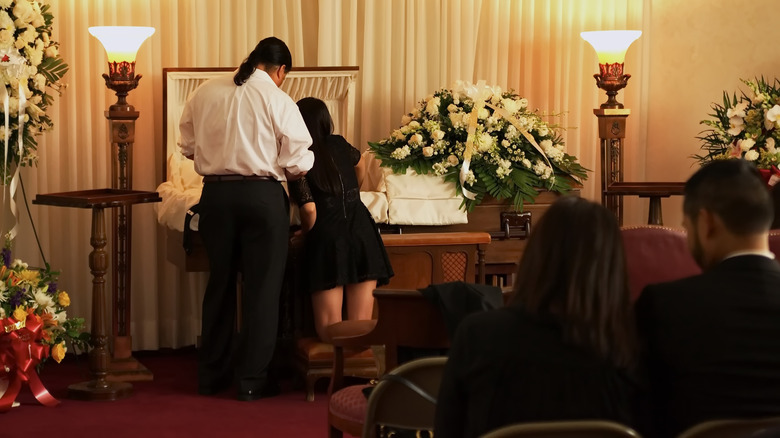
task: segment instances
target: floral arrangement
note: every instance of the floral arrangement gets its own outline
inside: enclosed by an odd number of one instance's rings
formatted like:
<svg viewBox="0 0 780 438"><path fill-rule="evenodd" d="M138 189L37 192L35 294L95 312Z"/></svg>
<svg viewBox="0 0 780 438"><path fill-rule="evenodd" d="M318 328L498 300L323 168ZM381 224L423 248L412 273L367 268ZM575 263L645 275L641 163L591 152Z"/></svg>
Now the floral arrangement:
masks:
<svg viewBox="0 0 780 438"><path fill-rule="evenodd" d="M742 80L748 90L740 95L723 93L723 103L713 103L711 119L699 122L708 127L698 138L702 141L703 154L694 156L701 164L719 159L741 158L755 163L758 168L763 170L765 175L780 175L778 168L780 161L780 81L768 82L763 78L753 80Z"/></svg>
<svg viewBox="0 0 780 438"><path fill-rule="evenodd" d="M467 82L458 81L451 89L441 89L418 103L411 111L402 117L401 126L393 131L390 137L377 142L369 142L370 148L384 167L389 167L396 173L405 173L408 168L420 174L438 175L455 184L457 192L465 198L463 205L469 212L488 195L498 199L510 199L517 210L522 208L524 202L533 202L541 189L564 193L587 178L587 170L578 163L575 157L567 154L558 126L545 122L543 114L528 109L528 101L512 91L502 91L500 87L475 86Z"/></svg>
<svg viewBox="0 0 780 438"><path fill-rule="evenodd" d="M85 350L90 340L90 334L83 331L84 318L68 318L66 310L70 303L69 295L64 291L57 288L57 273L47 269L39 270L29 269L28 264L18 259L11 261L11 253L7 246L2 251L3 264L0 268L0 382L6 381L7 391L0 391L0 412L8 409L12 406L23 381L28 383L39 401L50 406L57 403L46 391L38 378L35 368L39 366L50 357L59 363L64 357L69 345Z"/></svg>
<svg viewBox="0 0 780 438"><path fill-rule="evenodd" d="M53 18L50 5L28 0L0 0L0 81L7 87L7 106L0 100L0 124L4 129L0 129L0 144L3 149L4 161L0 175L0 181L7 185L12 177L11 165L30 166L37 164L37 136L53 127L50 117L46 115L46 109L55 100L48 90L61 93L64 87L59 81L68 70L68 66L60 56L58 50L59 44L51 39ZM19 125L23 125L23 135L18 135ZM20 107L23 121L19 123ZM22 147L18 147L22 137Z"/></svg>

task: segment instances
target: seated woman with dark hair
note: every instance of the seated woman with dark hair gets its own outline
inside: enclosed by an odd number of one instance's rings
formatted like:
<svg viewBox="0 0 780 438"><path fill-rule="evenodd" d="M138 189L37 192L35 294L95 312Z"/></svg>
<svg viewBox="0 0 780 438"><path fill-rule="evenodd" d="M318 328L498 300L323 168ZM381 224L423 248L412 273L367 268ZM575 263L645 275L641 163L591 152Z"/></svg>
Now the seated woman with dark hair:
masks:
<svg viewBox="0 0 780 438"><path fill-rule="evenodd" d="M458 327L444 373L438 400L434 433L435 438L475 437L509 424L525 422L596 419L614 421L630 426L635 425L634 410L637 389L632 374L638 355L620 230L614 215L600 205L580 198L567 197L559 200L549 208L532 233L521 260L511 301L505 308L470 315Z"/></svg>

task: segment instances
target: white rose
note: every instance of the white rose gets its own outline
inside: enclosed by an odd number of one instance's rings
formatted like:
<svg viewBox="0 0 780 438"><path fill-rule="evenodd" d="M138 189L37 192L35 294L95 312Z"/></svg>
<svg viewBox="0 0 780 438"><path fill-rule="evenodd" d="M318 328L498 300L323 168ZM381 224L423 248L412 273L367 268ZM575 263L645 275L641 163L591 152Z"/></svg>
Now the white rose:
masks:
<svg viewBox="0 0 780 438"><path fill-rule="evenodd" d="M13 1L14 0L0 0L0 7L4 8L8 8L12 5Z"/></svg>
<svg viewBox="0 0 780 438"><path fill-rule="evenodd" d="M434 98L428 101L425 111L430 115L433 116L433 115L437 115L439 111L440 102L440 98L438 97L434 97Z"/></svg>
<svg viewBox="0 0 780 438"><path fill-rule="evenodd" d="M410 129L415 130L419 130L421 126L419 122L415 120L412 120L408 125Z"/></svg>
<svg viewBox="0 0 780 438"><path fill-rule="evenodd" d="M9 29L7 30L15 31L15 26L13 20L10 16L5 10L1 10L0 13L0 28Z"/></svg>
<svg viewBox="0 0 780 438"><path fill-rule="evenodd" d="M33 17L31 21L31 25L36 28L37 28L41 27L45 25L45 22L43 16L39 13L41 12L34 12L34 13Z"/></svg>
<svg viewBox="0 0 780 438"><path fill-rule="evenodd" d="M39 73L33 77L33 82L34 86L37 90L42 91L45 89L46 85L46 77Z"/></svg>
<svg viewBox="0 0 780 438"><path fill-rule="evenodd" d="M448 112L452 113L455 112L456 112L460 109L454 104L449 104L447 108Z"/></svg>
<svg viewBox="0 0 780 438"><path fill-rule="evenodd" d="M434 151L433 147L427 146L422 148L422 152L423 156L427 157L431 157L432 156Z"/></svg>
<svg viewBox="0 0 780 438"><path fill-rule="evenodd" d="M14 45L15 42L13 34L13 31L5 29L0 30L0 49L5 50L11 49Z"/></svg>
<svg viewBox="0 0 780 438"><path fill-rule="evenodd" d="M406 136L400 129L397 129L393 131L392 136L395 139L400 141L401 140L405 140Z"/></svg>
<svg viewBox="0 0 780 438"><path fill-rule="evenodd" d="M776 144L774 138L770 137L766 139L766 148L768 152L774 153L776 150Z"/></svg>
<svg viewBox="0 0 780 438"><path fill-rule="evenodd" d="M522 109L526 108L528 104L528 100L526 98L522 98L517 101L520 106L520 109Z"/></svg>
<svg viewBox="0 0 780 438"><path fill-rule="evenodd" d="M748 138L746 139L740 140L738 143L740 149L745 152L749 151L755 144L755 142L752 138Z"/></svg>
<svg viewBox="0 0 780 438"><path fill-rule="evenodd" d="M549 134L549 130L547 126L542 124L537 127L537 132L540 136L544 137L548 135Z"/></svg>
<svg viewBox="0 0 780 438"><path fill-rule="evenodd" d="M435 130L431 135L432 138L437 141L440 140L442 140L444 138L445 134L443 131L439 130Z"/></svg>
<svg viewBox="0 0 780 438"><path fill-rule="evenodd" d="M419 133L415 133L417 134L412 135L407 143L411 146L417 146L423 143L423 137Z"/></svg>
<svg viewBox="0 0 780 438"><path fill-rule="evenodd" d="M43 50L32 49L28 47L24 50L27 52L31 65L36 66L40 65L42 61L43 57Z"/></svg>
<svg viewBox="0 0 780 438"><path fill-rule="evenodd" d="M746 152L744 156L745 160L750 161L754 161L758 159L759 158L759 154L756 150L751 150Z"/></svg>
<svg viewBox="0 0 780 438"><path fill-rule="evenodd" d="M26 0L17 0L15 5L12 11L13 15L17 18L16 23L18 27L22 27L29 23L33 20L35 13L31 3Z"/></svg>
<svg viewBox="0 0 780 438"><path fill-rule="evenodd" d="M401 124L404 125L408 125L412 120L412 118L407 114L406 114L402 116L401 120Z"/></svg>
<svg viewBox="0 0 780 438"><path fill-rule="evenodd" d="M519 102L518 102L513 99L507 98L501 100L501 103L503 107L508 112L511 114L515 114L516 113L520 110L520 106Z"/></svg>
<svg viewBox="0 0 780 438"><path fill-rule="evenodd" d="M45 50L45 56L48 58L56 58L58 55L58 50L57 46L53 45L49 45Z"/></svg>
<svg viewBox="0 0 780 438"><path fill-rule="evenodd" d="M447 157L447 162L452 166L454 166L458 164L459 163L459 159L453 154L452 154Z"/></svg>

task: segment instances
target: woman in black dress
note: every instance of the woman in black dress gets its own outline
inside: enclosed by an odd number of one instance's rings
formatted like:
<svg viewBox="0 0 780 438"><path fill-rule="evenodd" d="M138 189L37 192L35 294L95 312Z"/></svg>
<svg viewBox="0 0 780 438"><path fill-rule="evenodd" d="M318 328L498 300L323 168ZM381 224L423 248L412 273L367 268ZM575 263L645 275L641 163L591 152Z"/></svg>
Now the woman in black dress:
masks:
<svg viewBox="0 0 780 438"><path fill-rule="evenodd" d="M376 224L360 198L358 182L354 167L360 161L360 152L349 144L343 137L333 134L333 122L324 101L313 98L303 98L297 103L313 141L311 149L315 155L314 166L305 177L290 185L291 196L300 207L302 229L305 234L305 267L307 288L311 293L315 328L321 340L328 342L327 327L342 320L342 302L346 296L347 320L372 319L373 301L373 289L387 283L393 272Z"/></svg>
<svg viewBox="0 0 780 438"><path fill-rule="evenodd" d="M635 427L638 389L632 376L637 360L637 348L620 231L614 215L600 205L580 198L569 197L560 199L550 207L532 232L521 260L511 303L504 308L470 315L459 324L444 372L438 399L434 434L437 438L476 437L508 424L528 422L595 419L609 420Z"/></svg>

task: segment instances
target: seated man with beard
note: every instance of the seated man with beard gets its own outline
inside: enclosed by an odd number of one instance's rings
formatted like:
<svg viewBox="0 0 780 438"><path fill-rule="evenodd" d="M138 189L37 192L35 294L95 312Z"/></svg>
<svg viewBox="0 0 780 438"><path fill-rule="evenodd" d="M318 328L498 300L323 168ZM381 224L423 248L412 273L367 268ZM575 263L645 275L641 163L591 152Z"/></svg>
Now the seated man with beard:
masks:
<svg viewBox="0 0 780 438"><path fill-rule="evenodd" d="M743 160L726 160L713 162L701 168L687 181L684 191L684 226L687 230L689 247L694 257L703 270L703 274L672 282L647 286L635 305L640 337L644 342L653 395L654 426L660 437L673 436L700 422L717 419L780 416L780 265L769 250L768 233L773 217L773 207L769 192L754 166Z"/></svg>

